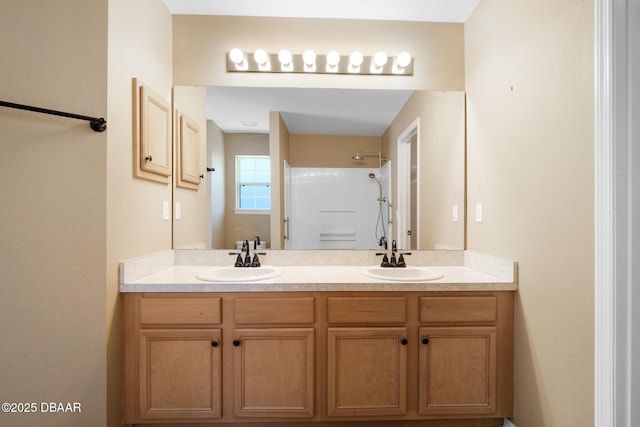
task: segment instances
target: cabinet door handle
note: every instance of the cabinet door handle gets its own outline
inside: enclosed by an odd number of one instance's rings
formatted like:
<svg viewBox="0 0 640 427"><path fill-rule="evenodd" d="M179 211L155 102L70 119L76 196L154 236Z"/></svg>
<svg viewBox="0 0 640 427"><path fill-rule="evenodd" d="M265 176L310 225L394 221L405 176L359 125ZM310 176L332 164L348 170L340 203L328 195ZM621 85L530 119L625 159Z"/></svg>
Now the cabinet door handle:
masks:
<svg viewBox="0 0 640 427"><path fill-rule="evenodd" d="M233 346L237 347L240 346L240 340L236 340L238 339L234 340L233 341Z"/></svg>
<svg viewBox="0 0 640 427"><path fill-rule="evenodd" d="M218 347L219 343L219 341L217 340L212 340L211 344L213 348L214 347Z"/></svg>
<svg viewBox="0 0 640 427"><path fill-rule="evenodd" d="M152 161L152 155L149 155L144 158L146 161Z"/></svg>
<svg viewBox="0 0 640 427"><path fill-rule="evenodd" d="M423 337L421 341L423 343L421 344L427 345L429 342L429 338L427 337Z"/></svg>
<svg viewBox="0 0 640 427"><path fill-rule="evenodd" d="M404 346L408 344L408 340L406 338L402 338L401 340L401 344Z"/></svg>

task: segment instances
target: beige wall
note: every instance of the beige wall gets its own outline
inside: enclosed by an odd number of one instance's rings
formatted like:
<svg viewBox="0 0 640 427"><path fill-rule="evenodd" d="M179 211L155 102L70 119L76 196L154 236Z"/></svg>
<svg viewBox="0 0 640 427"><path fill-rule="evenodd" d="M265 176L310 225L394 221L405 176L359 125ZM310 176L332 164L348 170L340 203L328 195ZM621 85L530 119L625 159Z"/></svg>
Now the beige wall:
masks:
<svg viewBox="0 0 640 427"><path fill-rule="evenodd" d="M0 414L1 425L119 426L121 411L121 330L117 261L171 248L171 222L161 220L162 200L171 200L171 186L131 178L131 78L135 76L170 100L172 83L328 87L363 87L468 90L468 203L484 203L484 223L468 222L468 248L516 259L521 263L516 326L516 426L593 425L593 95L593 5L575 0L559 2L483 0L463 30L462 25L236 18L174 17L176 40L172 61L172 18L160 0L96 0L61 2L35 0L15 6L10 0L0 0L0 45L4 100L105 117L109 130L97 135L83 122L3 109L0 124L0 168L3 178L0 197L7 202L0 220L3 248L1 257L0 316L3 342L11 342L10 351L0 351L0 396L3 401L81 401L83 413L29 416ZM328 48L394 51L399 44L414 54L416 75L408 78L339 76L230 75L224 72L224 54L232 47L279 49L284 43L296 52L310 46L320 52Z"/></svg>
<svg viewBox="0 0 640 427"><path fill-rule="evenodd" d="M466 69L468 117L468 200L471 213L480 201L484 207L484 223L476 223L472 214L468 221L468 248L518 260L520 280L516 311L515 425L522 427L593 426L593 383L594 193L594 146L593 3L571 0L562 2L529 0L516 2L505 0L483 0L465 25Z"/></svg>
<svg viewBox="0 0 640 427"><path fill-rule="evenodd" d="M132 78L136 77L166 99L171 102L172 76L172 32L171 15L160 0L109 0L108 75L108 117L109 123L107 147L107 275L106 290L107 300L108 362L107 366L108 382L108 426L113 427L121 425L122 331L118 286L118 262L124 260L164 250L169 250L172 246L171 220L162 220L162 202L172 200L171 186L132 177Z"/></svg>
<svg viewBox="0 0 640 427"><path fill-rule="evenodd" d="M290 166L295 167L378 167L378 157L366 157L360 161L352 159L356 152L366 150L379 152L381 148L381 137L361 136L321 135L289 134L289 154L288 161Z"/></svg>
<svg viewBox="0 0 640 427"><path fill-rule="evenodd" d="M207 179L210 193L210 202L208 202L206 211L209 219L207 225L208 247L215 248L226 248L226 204L225 191L226 185L225 150L224 145L225 135L212 120L207 120L207 165L214 168L215 172L210 172Z"/></svg>
<svg viewBox="0 0 640 427"><path fill-rule="evenodd" d="M0 412L0 426L104 426L106 417L106 342L107 338L105 277L106 273L106 188L108 135L115 125L109 120L107 132L96 133L83 121L0 107L0 197L3 207L0 224L0 402L33 402L37 404L37 414ZM1 100L97 117L107 117L107 0L57 2L38 0L17 3L10 0L0 0L0 50ZM80 402L82 412L53 414L41 412L40 402Z"/></svg>
<svg viewBox="0 0 640 427"><path fill-rule="evenodd" d="M236 171L235 160L235 155L269 155L269 136L262 134L225 134L225 167L226 197L226 248L235 248L235 242L239 240L252 240L256 236L260 236L261 240L270 240L270 215L250 214L236 214L234 210L236 201L235 184L235 175Z"/></svg>
<svg viewBox="0 0 640 427"><path fill-rule="evenodd" d="M174 189L173 200L174 211L173 226L173 247L176 249L188 247L207 247L207 207L212 179L212 175L206 172L208 161L206 153L207 139L207 123L205 115L206 88L201 86L176 86L173 90L173 102L174 108L198 124L200 131L200 173L205 176L196 190L176 186L177 174L174 173L173 180ZM174 171L178 171L176 167L178 148L175 143L178 139L174 138ZM180 203L181 216L179 220L175 216L175 209L176 203ZM174 124L174 135L178 132L178 123Z"/></svg>
<svg viewBox="0 0 640 427"><path fill-rule="evenodd" d="M291 87L347 87L389 89L437 89L464 90L464 33L462 24L353 20L317 19L302 19L176 15L174 19L174 83L178 85L272 86ZM387 51L390 55L397 55L399 50L408 50L414 56L414 76L347 76L292 74L226 73L226 55L234 46L252 52L260 47L274 53L287 46L293 53L301 54L305 49L313 49L319 53L325 53L332 49L347 53L357 49L368 55L372 55L379 50Z"/></svg>
<svg viewBox="0 0 640 427"><path fill-rule="evenodd" d="M405 172L404 167L397 163L397 139L419 117L419 150L418 154L419 190L418 247L422 249L464 249L465 169L465 92L431 91L415 91L386 131L382 139L384 153L392 160L393 182L395 187L399 184L398 173ZM454 205L458 206L459 218L458 222L453 221L452 212ZM396 213L394 208L393 235L397 237L397 222ZM394 200L398 200L398 188L394 187Z"/></svg>

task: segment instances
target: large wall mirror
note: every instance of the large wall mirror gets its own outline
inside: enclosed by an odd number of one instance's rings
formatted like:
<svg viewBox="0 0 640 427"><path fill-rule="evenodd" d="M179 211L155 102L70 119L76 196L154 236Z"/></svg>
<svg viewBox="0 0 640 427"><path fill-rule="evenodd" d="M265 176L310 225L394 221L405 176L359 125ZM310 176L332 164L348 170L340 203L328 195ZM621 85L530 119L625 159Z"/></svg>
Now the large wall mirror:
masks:
<svg viewBox="0 0 640 427"><path fill-rule="evenodd" d="M174 108L200 124L202 182L194 188L174 187L174 248L235 249L238 241L260 239L262 246L278 249L382 249L396 239L402 249L464 249L465 221L465 97L464 92L354 89L268 88L222 87L174 87Z"/></svg>

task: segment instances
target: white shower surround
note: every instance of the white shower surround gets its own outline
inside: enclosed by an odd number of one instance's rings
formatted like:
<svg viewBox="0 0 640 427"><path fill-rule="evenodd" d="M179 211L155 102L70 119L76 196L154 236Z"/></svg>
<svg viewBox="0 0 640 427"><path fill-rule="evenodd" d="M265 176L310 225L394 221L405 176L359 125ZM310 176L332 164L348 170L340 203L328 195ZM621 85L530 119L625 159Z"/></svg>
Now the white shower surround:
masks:
<svg viewBox="0 0 640 427"><path fill-rule="evenodd" d="M316 168L286 167L285 215L288 219L288 239L286 243L286 249L380 249L376 236L376 224L378 220L379 204L378 200L379 190L377 180L367 176L371 173L381 177L383 198L383 214L387 240L391 242L391 227L388 222L390 210L389 205L391 193L390 165L388 161L379 172L377 168ZM378 237L382 236L382 229L378 225Z"/></svg>

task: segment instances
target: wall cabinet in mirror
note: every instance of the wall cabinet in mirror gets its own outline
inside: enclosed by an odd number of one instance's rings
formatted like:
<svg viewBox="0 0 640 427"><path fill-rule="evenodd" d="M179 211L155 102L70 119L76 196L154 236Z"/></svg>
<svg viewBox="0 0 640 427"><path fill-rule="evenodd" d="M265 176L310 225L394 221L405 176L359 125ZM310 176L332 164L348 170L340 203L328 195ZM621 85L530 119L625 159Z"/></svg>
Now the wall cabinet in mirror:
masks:
<svg viewBox="0 0 640 427"><path fill-rule="evenodd" d="M154 91L141 83L138 79L134 78L132 82L133 90L133 166L134 176L166 184L170 183L170 178L172 171L171 140L171 104Z"/></svg>
<svg viewBox="0 0 640 427"><path fill-rule="evenodd" d="M179 187L197 190L201 181L200 160L200 129L198 123L180 111L176 111L176 122L178 129L176 133L176 151L177 157L176 161L177 175L176 185Z"/></svg>

